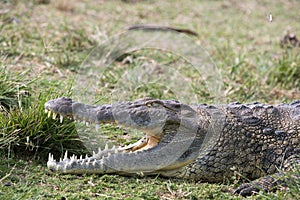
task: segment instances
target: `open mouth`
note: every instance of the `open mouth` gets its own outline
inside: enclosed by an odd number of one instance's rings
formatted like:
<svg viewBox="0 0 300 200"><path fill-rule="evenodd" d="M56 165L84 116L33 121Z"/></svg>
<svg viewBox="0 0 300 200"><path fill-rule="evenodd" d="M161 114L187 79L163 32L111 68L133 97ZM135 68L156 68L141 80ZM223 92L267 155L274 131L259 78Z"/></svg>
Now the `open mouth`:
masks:
<svg viewBox="0 0 300 200"><path fill-rule="evenodd" d="M131 145L108 148L107 143L104 149L98 148L97 153L93 152L91 156L81 157L74 156L68 157L68 153L57 162L52 154L49 154L49 158L47 165L50 170L61 173L91 173L104 174L108 173L127 174L134 174L138 173L149 174L156 174L165 170L172 170L190 163L197 155L197 149L202 144L198 140L202 141L202 137L195 137L197 130L197 119L195 110L190 107L173 100L157 100L149 98L141 99L130 102L117 102L112 104L96 105L89 105L79 102L75 102L71 99L66 97L62 97L57 99L51 100L45 103L45 110L49 117L55 118L59 117L59 122L63 122L64 118L69 118L77 122L81 122L89 126L94 124L97 131L99 128L100 124L116 124L126 128L135 129L144 132L146 136Z"/></svg>
<svg viewBox="0 0 300 200"><path fill-rule="evenodd" d="M117 149L130 152L136 151L139 151L144 150L155 147L159 142L160 140L161 139L157 136L150 135L146 135L144 138L133 144L129 145L125 147L120 147ZM59 116L60 122L61 124L63 121L63 119L67 117L67 118L72 119L76 122L80 122L86 124L84 125L89 126L94 124L96 131L98 131L100 125L95 123L92 121L88 121L85 119L74 118L72 115L68 115L64 116L60 114L54 112L46 108L45 109L45 113L48 114L49 119L52 115L52 119L56 120L55 119Z"/></svg>
<svg viewBox="0 0 300 200"><path fill-rule="evenodd" d="M104 149L98 148L98 152L93 151L92 156L87 156L83 157L82 155L79 157L73 155L69 157L67 150L65 153L63 158L60 158L58 162L54 159L53 154L49 153L47 165L51 171L70 172L76 173L77 170L82 169L86 170L88 166L92 165L96 169L103 159L111 157L118 154L120 155L129 154L137 154L140 152L152 149L158 145L160 141L160 138L156 136L146 134L143 138L136 142L132 144L126 146L122 146L109 148L107 144L105 145ZM83 123L87 126L94 125L96 130L99 130L100 125L88 119L77 117L76 118L76 114L68 114L64 115L54 112L45 105L45 111L49 118L55 119L59 118L60 123L63 123L64 118L66 118L76 121L74 122L79 122ZM75 164L77 168L73 168ZM90 166L88 170L92 169Z"/></svg>

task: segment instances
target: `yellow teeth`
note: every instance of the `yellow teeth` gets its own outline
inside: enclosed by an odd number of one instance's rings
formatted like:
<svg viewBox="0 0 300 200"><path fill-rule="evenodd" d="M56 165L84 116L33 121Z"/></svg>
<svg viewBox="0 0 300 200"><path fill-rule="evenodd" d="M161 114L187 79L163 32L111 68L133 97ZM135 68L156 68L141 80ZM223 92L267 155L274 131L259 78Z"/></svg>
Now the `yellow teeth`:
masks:
<svg viewBox="0 0 300 200"><path fill-rule="evenodd" d="M51 111L48 111L48 117L49 119L51 115Z"/></svg>
<svg viewBox="0 0 300 200"><path fill-rule="evenodd" d="M53 113L52 118L52 119L56 119L57 115L57 113Z"/></svg>
<svg viewBox="0 0 300 200"><path fill-rule="evenodd" d="M47 117L50 118L52 114L52 119L56 120L55 119L57 118L58 114L59 113L54 113L49 110L45 109L45 113L49 116ZM63 115L59 115L60 123L62 123L64 118Z"/></svg>

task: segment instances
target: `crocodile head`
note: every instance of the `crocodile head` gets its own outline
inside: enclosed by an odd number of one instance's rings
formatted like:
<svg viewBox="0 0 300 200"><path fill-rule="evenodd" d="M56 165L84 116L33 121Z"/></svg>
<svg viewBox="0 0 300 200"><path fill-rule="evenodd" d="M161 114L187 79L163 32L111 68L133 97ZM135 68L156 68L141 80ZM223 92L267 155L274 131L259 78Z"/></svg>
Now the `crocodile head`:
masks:
<svg viewBox="0 0 300 200"><path fill-rule="evenodd" d="M59 114L61 122L65 116L78 121L82 121L87 123L96 125L96 129L101 124L105 123L116 124L140 130L145 133L145 137L133 144L123 147L114 147L110 149L106 146L102 151L99 147L98 153L93 153L92 157L80 158L73 156L69 159L66 152L65 157L57 162L50 153L47 165L50 170L62 173L97 173L102 174L107 173L130 174L138 173L149 174L163 173L170 170L176 171L193 161L196 157L206 132L207 124L199 124L199 117L208 117L199 115L196 109L173 100L157 100L149 98L137 100L132 102L115 103L111 105L100 105L94 106L76 102L69 98L64 97L48 101L45 105L46 112L51 116L51 112L55 118Z"/></svg>

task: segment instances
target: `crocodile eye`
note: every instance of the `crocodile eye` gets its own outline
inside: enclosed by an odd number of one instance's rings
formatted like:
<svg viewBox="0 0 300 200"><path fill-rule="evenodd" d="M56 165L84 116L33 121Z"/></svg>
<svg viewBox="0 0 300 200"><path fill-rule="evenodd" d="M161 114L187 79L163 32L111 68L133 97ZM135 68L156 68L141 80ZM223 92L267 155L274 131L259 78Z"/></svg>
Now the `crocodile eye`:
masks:
<svg viewBox="0 0 300 200"><path fill-rule="evenodd" d="M163 105L160 101L148 101L144 103L146 104L145 105L148 107L159 107Z"/></svg>
<svg viewBox="0 0 300 200"><path fill-rule="evenodd" d="M149 102L147 102L146 105L148 107L152 107L153 105L153 103Z"/></svg>

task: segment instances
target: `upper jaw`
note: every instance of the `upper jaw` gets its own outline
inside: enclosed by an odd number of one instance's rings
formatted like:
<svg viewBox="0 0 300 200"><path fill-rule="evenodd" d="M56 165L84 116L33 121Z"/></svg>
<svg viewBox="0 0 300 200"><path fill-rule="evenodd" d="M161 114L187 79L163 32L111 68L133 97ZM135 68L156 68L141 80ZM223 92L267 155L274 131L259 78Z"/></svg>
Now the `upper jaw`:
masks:
<svg viewBox="0 0 300 200"><path fill-rule="evenodd" d="M149 136L161 137L162 131L168 120L174 120L174 115L177 119L177 114L170 114L169 110L162 107L155 107L149 106L149 104L157 101L147 99L143 100L138 100L132 103L117 103L110 105L106 105L92 106L77 102L73 102L71 98L62 97L57 99L51 100L45 103L45 112L48 113L48 117L52 116L54 120L59 114L61 123L64 117L70 118L76 121L84 122L86 124L95 124L98 130L99 124L106 123L115 123L123 126L140 130L144 132ZM175 119L177 121L179 120Z"/></svg>
<svg viewBox="0 0 300 200"><path fill-rule="evenodd" d="M56 99L50 100L49 101L45 103L44 108L50 110L53 112L58 113L58 112L62 113L64 110L64 108L68 108L69 112L72 111L72 106L73 102L71 98L63 97L61 97Z"/></svg>

